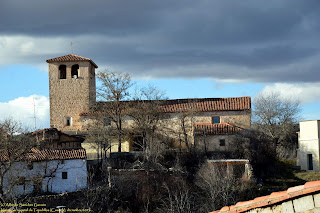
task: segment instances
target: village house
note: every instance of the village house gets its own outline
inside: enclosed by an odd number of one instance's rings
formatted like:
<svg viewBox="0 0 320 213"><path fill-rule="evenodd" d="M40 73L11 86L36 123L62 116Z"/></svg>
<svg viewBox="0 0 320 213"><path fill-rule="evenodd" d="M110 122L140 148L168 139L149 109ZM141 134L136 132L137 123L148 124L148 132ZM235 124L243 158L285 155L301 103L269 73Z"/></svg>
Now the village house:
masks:
<svg viewBox="0 0 320 213"><path fill-rule="evenodd" d="M228 151L232 146L232 136L243 129L250 128L251 120L251 97L236 97L234 98L211 98L189 99L162 100L159 105L161 111L165 114L161 121L165 126L167 130L160 133L172 138L176 149L181 142L181 138L186 136L191 145L195 145L208 151ZM50 104L50 123L51 127L68 134L73 135L86 135L88 130L88 125L97 118L92 113L92 106L96 104L96 88L95 69L99 67L90 59L85 57L70 54L63 56L46 60L49 65L49 82ZM86 150L88 159L94 159L99 157L99 145L85 141L82 145ZM135 151L135 142L140 140L134 134L122 141L122 152L128 152ZM187 114L186 121L187 126L183 136L181 134L181 126L179 123L184 114ZM117 152L117 141L111 141L111 147L107 152ZM126 115L124 125L129 128L133 123L133 119ZM112 125L109 121L107 125Z"/></svg>
<svg viewBox="0 0 320 213"><path fill-rule="evenodd" d="M73 192L87 187L87 166L85 150L83 149L44 149L32 148L29 152L20 157L13 162L11 162L6 152L1 153L0 160L8 170L3 177L3 184L4 188L2 190L6 193L8 197L16 197L34 192L45 192L58 193Z"/></svg>
<svg viewBox="0 0 320 213"><path fill-rule="evenodd" d="M58 130L59 129L53 128L46 128L44 129L38 130L31 133L30 133L35 139L36 144L42 149L78 149L83 147L81 145L84 140L84 138L78 135L69 135Z"/></svg>
<svg viewBox="0 0 320 213"><path fill-rule="evenodd" d="M297 162L297 166L300 166L302 170L313 171L320 171L320 145L319 141L320 135L320 120L310 120L308 121L301 121L299 122L300 128L300 132L298 132L298 139Z"/></svg>

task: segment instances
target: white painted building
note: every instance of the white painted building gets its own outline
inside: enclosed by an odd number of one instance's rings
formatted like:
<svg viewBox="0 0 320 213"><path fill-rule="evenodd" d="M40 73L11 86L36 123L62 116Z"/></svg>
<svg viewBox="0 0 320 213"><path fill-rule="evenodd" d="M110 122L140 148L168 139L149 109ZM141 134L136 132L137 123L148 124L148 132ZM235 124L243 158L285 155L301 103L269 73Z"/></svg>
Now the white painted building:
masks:
<svg viewBox="0 0 320 213"><path fill-rule="evenodd" d="M7 191L9 197L15 197L30 193L36 190L44 192L62 193L69 192L73 192L87 187L87 166L85 150L83 149L72 149L68 150L58 149L44 150L32 149L32 152L27 154L23 161L14 162L11 166L9 171L4 175L4 191Z"/></svg>
<svg viewBox="0 0 320 213"><path fill-rule="evenodd" d="M319 144L320 132L320 120L311 120L307 121L300 121L300 132L298 132L299 139L298 140L298 147L299 145L297 156L297 165L301 167L301 170L314 171L320 171L320 162L319 158L320 154Z"/></svg>

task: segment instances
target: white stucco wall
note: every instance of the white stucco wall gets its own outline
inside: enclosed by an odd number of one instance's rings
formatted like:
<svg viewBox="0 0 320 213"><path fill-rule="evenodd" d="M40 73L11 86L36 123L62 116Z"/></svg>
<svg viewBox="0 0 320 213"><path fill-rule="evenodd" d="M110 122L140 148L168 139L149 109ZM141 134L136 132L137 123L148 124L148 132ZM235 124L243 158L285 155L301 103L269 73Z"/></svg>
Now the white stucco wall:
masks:
<svg viewBox="0 0 320 213"><path fill-rule="evenodd" d="M5 174L4 181L5 191L9 189L10 186L15 185L9 194L11 196L17 196L30 193L34 190L38 179L41 184L41 188L43 192L49 192L58 193L71 192L79 190L87 187L87 167L85 159L74 159L70 160L66 160L62 161L56 160L45 162L35 162L29 163L29 168L27 162L17 162L12 165L9 171ZM14 182L20 178L25 178L24 184L15 184ZM67 172L67 179L62 179L62 172Z"/></svg>
<svg viewBox="0 0 320 213"><path fill-rule="evenodd" d="M299 145L299 161L298 161L300 166L302 170L308 170L308 154L312 154L313 164L313 170L311 171L320 171L319 150L319 128L320 120L314 120L310 121L301 121L300 124Z"/></svg>

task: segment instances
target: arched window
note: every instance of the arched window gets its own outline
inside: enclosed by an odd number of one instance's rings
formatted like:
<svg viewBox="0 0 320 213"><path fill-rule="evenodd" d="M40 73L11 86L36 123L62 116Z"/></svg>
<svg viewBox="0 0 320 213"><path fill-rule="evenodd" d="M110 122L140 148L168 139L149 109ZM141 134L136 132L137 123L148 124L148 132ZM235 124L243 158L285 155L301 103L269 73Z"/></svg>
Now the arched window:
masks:
<svg viewBox="0 0 320 213"><path fill-rule="evenodd" d="M62 79L66 79L66 65L60 65L59 68L60 75L59 78Z"/></svg>
<svg viewBox="0 0 320 213"><path fill-rule="evenodd" d="M80 65L76 64L72 66L71 70L71 74L72 78L78 78L78 74L79 66Z"/></svg>

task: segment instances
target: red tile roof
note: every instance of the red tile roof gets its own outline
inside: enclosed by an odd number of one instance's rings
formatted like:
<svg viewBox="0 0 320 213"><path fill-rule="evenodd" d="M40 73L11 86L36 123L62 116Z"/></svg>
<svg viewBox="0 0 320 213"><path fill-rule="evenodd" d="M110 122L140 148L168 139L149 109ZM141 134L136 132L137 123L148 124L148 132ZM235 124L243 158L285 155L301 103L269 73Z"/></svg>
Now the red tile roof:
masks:
<svg viewBox="0 0 320 213"><path fill-rule="evenodd" d="M158 100L160 108L164 113L178 113L190 111L197 112L201 112L224 111L236 111L251 110L251 97L235 97L233 98L212 98L190 99L180 99L162 100ZM80 112L80 115L89 115L90 111ZM102 107L106 107L106 102L98 102ZM136 101L125 101L123 102L131 104Z"/></svg>
<svg viewBox="0 0 320 213"><path fill-rule="evenodd" d="M232 124L226 123L209 124L203 123L198 123L194 125L194 133L197 135L225 135L234 134L242 130L241 128L233 126Z"/></svg>
<svg viewBox="0 0 320 213"><path fill-rule="evenodd" d="M67 55L63 56L62 56L46 60L47 63L56 62L63 62L80 61L88 61L92 63L95 67L96 68L98 68L98 66L89 58L84 57L72 54Z"/></svg>
<svg viewBox="0 0 320 213"><path fill-rule="evenodd" d="M185 112L191 110L198 112L224 111L232 111L247 110L251 110L251 98L249 97L236 97L234 98L213 98L191 99L182 99L170 100L164 101L164 104L160 107L162 108L164 112L170 113L179 112Z"/></svg>
<svg viewBox="0 0 320 213"><path fill-rule="evenodd" d="M36 161L55 160L59 160L78 159L85 159L86 157L86 153L84 149L48 149L40 150L36 148L32 148L31 151L19 157L16 156L16 160L19 161ZM0 161L7 161L8 159L8 153L0 153Z"/></svg>
<svg viewBox="0 0 320 213"><path fill-rule="evenodd" d="M267 196L259 197L258 197L253 200L241 202L239 202L235 205L230 206L226 206L222 208L219 210L211 212L212 213L223 213L244 212L252 209L270 206L296 197L309 194L320 191L320 181L315 181L311 182L307 182L306 184L294 187L292 187L285 191L275 192Z"/></svg>

